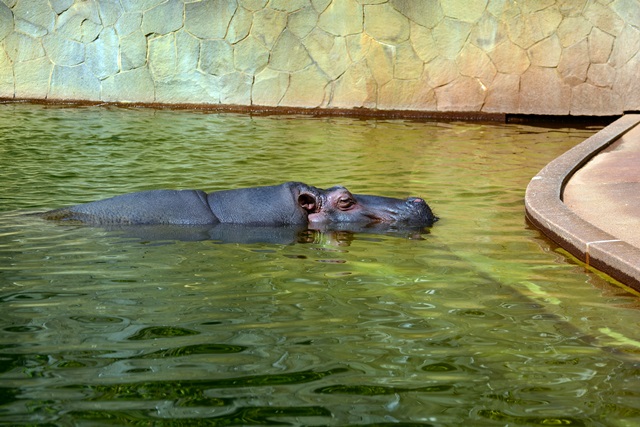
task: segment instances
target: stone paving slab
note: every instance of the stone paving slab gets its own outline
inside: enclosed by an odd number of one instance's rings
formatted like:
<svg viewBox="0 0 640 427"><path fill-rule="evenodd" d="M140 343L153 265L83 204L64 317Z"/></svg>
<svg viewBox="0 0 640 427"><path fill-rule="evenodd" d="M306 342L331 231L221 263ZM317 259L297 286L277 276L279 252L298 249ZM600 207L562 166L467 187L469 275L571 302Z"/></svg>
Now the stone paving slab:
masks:
<svg viewBox="0 0 640 427"><path fill-rule="evenodd" d="M527 218L546 235L574 256L635 290L640 291L640 115L626 115L548 164L531 181L525 194L525 206Z"/></svg>

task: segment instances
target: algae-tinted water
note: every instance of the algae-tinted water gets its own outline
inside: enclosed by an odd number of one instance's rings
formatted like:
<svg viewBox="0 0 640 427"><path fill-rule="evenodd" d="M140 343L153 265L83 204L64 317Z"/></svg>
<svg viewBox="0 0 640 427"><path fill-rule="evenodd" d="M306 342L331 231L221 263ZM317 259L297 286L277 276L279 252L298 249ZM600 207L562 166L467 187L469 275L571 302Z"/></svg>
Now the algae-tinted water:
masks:
<svg viewBox="0 0 640 427"><path fill-rule="evenodd" d="M473 425L477 426L548 425L631 426L640 422L640 369L639 314L637 299L570 261L524 222L523 197L527 183L547 162L598 130L512 125L298 117L256 117L195 112L99 108L60 108L11 104L0 108L0 424L96 425ZM300 180L323 188L341 183L357 193L425 197L441 220L421 237L342 232L305 234L303 239L273 243L221 243L215 240L183 240L144 238L117 230L45 222L23 214L145 189L166 188L198 188L206 191Z"/></svg>

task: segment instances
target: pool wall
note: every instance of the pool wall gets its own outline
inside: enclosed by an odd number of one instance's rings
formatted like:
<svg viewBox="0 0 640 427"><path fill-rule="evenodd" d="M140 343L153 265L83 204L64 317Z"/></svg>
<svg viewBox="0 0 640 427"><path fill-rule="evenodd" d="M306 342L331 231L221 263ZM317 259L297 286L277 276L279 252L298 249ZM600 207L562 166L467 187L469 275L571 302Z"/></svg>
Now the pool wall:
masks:
<svg viewBox="0 0 640 427"><path fill-rule="evenodd" d="M640 83L636 76L640 61L640 4L633 0L598 1L592 0L564 1L450 0L446 1L368 0L209 0L199 1L163 0L82 1L64 0L0 0L0 99L63 100L314 108L571 115L614 115L640 108Z"/></svg>

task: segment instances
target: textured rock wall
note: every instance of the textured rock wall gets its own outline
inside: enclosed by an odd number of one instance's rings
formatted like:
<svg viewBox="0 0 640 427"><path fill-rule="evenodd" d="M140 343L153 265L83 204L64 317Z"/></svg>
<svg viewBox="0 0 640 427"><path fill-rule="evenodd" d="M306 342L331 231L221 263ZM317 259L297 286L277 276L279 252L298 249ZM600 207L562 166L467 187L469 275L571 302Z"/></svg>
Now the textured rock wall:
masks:
<svg viewBox="0 0 640 427"><path fill-rule="evenodd" d="M204 0L0 0L0 98L170 103L222 104L300 107L394 109L504 113L565 114L613 114L640 109L640 80L637 76L640 64L640 3L636 0Z"/></svg>

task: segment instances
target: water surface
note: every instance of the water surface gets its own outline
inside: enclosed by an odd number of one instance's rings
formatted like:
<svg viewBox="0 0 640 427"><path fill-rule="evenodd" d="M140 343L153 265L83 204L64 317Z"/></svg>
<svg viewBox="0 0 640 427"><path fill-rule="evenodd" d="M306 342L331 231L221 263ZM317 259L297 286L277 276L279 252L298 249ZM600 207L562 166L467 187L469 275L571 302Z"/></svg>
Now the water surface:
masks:
<svg viewBox="0 0 640 427"><path fill-rule="evenodd" d="M0 421L5 424L96 425L384 425L478 426L547 425L628 426L640 424L640 342L637 298L576 264L529 226L524 219L523 198L527 182L549 161L599 129L549 128L510 124L447 123L341 118L267 117L182 111L90 107L67 108L12 104L0 106ZM301 243L234 243L142 238L107 229L47 222L23 214L135 191L161 188L214 190L281 183L292 179L321 187L343 184L354 192L399 197L425 197L441 220L420 236L349 233L307 233Z"/></svg>

